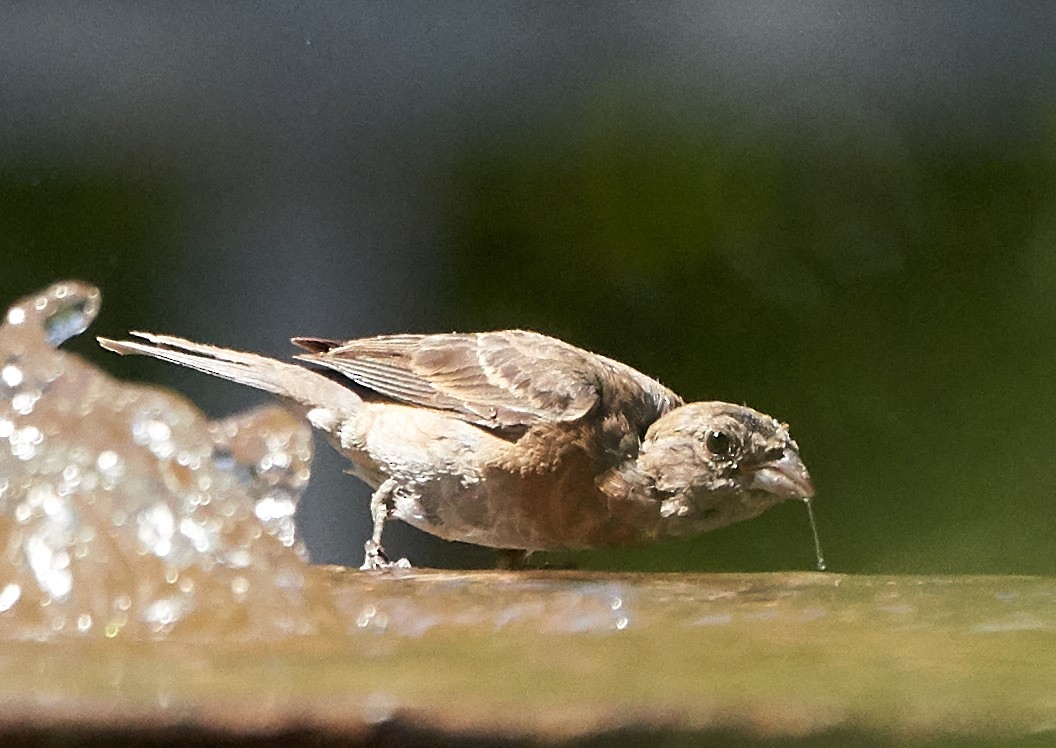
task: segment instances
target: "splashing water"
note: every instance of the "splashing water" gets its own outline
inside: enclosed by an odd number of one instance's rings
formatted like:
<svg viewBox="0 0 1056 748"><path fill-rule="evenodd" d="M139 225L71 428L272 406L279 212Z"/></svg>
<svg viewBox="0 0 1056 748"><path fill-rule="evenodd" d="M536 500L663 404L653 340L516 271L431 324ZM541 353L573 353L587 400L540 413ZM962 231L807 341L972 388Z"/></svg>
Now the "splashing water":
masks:
<svg viewBox="0 0 1056 748"><path fill-rule="evenodd" d="M292 514L310 473L312 442L308 424L283 409L270 407L210 423L186 401L164 390L119 382L57 346L87 328L99 311L102 297L96 287L67 280L17 302L0 319L0 549L0 640L52 640L63 637L156 638L174 635L247 638L311 632L330 624L330 605L306 587L306 551L297 536Z"/></svg>
<svg viewBox="0 0 1056 748"><path fill-rule="evenodd" d="M821 546L811 499L805 497L803 500L807 508L816 554L816 563L818 571L824 571L828 568L822 552Z"/></svg>

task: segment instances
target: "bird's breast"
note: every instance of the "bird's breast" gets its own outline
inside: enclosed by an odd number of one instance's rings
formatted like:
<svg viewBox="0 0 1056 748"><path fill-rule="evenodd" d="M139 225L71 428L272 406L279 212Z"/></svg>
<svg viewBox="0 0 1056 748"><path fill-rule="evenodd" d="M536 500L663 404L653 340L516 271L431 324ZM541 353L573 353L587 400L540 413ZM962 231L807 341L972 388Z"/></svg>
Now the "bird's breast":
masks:
<svg viewBox="0 0 1056 748"><path fill-rule="evenodd" d="M396 478L395 515L413 526L444 538L493 547L538 550L626 545L640 542L657 512L653 503L622 499L601 491L599 478L610 470L615 459L612 449L591 426L578 423L540 423L512 441L442 412L386 403L374 403L341 434L341 450L353 463L356 474L375 487L389 477Z"/></svg>

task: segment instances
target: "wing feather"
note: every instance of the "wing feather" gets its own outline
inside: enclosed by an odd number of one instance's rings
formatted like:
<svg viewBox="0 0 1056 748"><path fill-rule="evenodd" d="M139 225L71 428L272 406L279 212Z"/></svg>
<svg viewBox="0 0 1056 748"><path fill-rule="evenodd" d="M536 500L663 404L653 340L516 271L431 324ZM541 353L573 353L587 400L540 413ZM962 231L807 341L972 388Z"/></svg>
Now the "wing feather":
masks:
<svg viewBox="0 0 1056 748"><path fill-rule="evenodd" d="M574 421L586 415L604 401L607 389L632 395L630 406L650 421L681 401L676 395L639 372L561 341L536 333L515 330L475 334L391 335L342 342L303 337L293 341L310 352L296 357L340 373L360 386L399 402L452 412L467 421L490 428L526 427L537 421Z"/></svg>

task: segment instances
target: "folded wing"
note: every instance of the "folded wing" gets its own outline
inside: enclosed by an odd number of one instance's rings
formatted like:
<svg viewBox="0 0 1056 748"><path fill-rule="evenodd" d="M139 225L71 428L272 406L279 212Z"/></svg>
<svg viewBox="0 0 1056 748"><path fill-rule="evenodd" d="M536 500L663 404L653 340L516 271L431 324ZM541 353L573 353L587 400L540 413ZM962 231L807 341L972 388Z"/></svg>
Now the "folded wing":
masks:
<svg viewBox="0 0 1056 748"><path fill-rule="evenodd" d="M297 338L293 341L310 352L296 357L342 374L360 386L399 402L447 411L478 425L495 429L526 427L537 421L574 421L588 414L616 390L636 410L657 410L653 418L680 401L673 393L639 373L561 341L535 333L515 330L470 334L404 335L381 336L344 342L314 338Z"/></svg>

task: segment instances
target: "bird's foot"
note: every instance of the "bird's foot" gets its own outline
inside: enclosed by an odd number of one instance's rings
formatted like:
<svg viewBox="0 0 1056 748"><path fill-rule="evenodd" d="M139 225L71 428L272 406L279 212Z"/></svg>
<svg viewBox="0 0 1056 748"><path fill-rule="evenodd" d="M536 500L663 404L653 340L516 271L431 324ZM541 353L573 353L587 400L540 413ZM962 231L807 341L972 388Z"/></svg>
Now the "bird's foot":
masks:
<svg viewBox="0 0 1056 748"><path fill-rule="evenodd" d="M365 559L360 568L362 570L381 570L404 569L412 568L411 564L406 558L402 558L395 561L389 559L380 543L373 540L368 540L365 544Z"/></svg>

